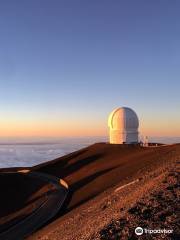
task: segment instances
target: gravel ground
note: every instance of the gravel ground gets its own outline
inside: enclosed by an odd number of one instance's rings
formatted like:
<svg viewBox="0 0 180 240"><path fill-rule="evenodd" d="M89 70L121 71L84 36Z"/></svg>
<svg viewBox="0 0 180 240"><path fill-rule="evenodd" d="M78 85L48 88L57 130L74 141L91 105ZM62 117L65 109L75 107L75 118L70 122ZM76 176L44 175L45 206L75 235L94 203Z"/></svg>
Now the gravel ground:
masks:
<svg viewBox="0 0 180 240"><path fill-rule="evenodd" d="M104 228L91 238L91 240L99 239L100 240L123 240L130 239L134 240L139 239L158 239L156 240L165 239L180 239L180 232L179 215L180 211L179 204L179 197L180 193L179 188L179 178L180 174L178 170L178 165L166 176L162 182L153 193L149 194L149 196L143 198L134 205L133 207L129 208L125 217L114 220ZM173 230L173 233L152 233L154 234L143 233L140 237L135 234L135 227L140 227L144 229L152 230L156 229L160 229Z"/></svg>

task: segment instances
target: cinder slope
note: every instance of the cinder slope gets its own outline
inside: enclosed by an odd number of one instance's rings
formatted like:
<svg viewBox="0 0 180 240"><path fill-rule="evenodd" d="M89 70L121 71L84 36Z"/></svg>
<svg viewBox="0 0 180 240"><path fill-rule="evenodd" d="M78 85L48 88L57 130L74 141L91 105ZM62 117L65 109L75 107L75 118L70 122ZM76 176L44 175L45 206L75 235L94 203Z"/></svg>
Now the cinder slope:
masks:
<svg viewBox="0 0 180 240"><path fill-rule="evenodd" d="M67 206L69 211L64 215L57 215L53 222L34 234L28 239L40 239L85 240L96 239L95 236L99 239L99 234L104 236L103 230L108 234L106 239L110 239L108 231L112 219L117 219L126 217L127 211L132 208L135 204L143 198L146 200L149 195L151 199L151 195L155 189L165 190L161 188L161 184L164 180L164 177L168 175L170 170L180 159L180 144L161 146L156 147L152 146L147 148L138 146L126 146L103 144L96 144L82 150L40 166L36 167L42 171L61 176L68 181L72 190L72 197ZM128 230L129 234L133 234L134 228ZM116 235L112 232L112 239L116 239ZM164 204L169 205L168 199ZM126 235L123 239L129 239ZM92 174L95 177L91 178ZM125 226L125 233L127 232Z"/></svg>
<svg viewBox="0 0 180 240"><path fill-rule="evenodd" d="M102 143L98 143L68 155L47 163L41 164L33 168L32 170L36 170L50 174L64 179L68 184L72 193L69 200L67 208L70 210L85 202L98 194L122 181L135 175L139 175L140 176L142 171L148 171L151 167L156 168L156 166L163 164L168 160L168 156L173 155L176 150L178 149L179 145L171 145L155 147L142 147L135 145L114 145Z"/></svg>

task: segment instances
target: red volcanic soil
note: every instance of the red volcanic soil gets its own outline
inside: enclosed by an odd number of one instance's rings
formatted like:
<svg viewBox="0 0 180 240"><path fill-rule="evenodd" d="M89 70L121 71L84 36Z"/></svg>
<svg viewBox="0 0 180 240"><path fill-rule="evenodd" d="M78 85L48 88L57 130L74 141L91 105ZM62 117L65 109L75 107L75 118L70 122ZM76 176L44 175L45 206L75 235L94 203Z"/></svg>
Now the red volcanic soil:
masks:
<svg viewBox="0 0 180 240"><path fill-rule="evenodd" d="M106 240L113 239L111 240L122 239L139 239L136 235L134 230L138 225L144 229L154 229L169 230L169 234L160 233L156 234L143 234L140 239L154 239L158 240L165 239L171 239L178 240L180 235L179 222L179 199L180 195L179 186L179 177L178 166L176 165L167 173L161 176L162 180L155 186L152 192L143 197L132 206L128 210L123 217L119 213L119 218L111 220L109 224L102 228L95 236L91 237L91 240L99 240L101 239Z"/></svg>
<svg viewBox="0 0 180 240"><path fill-rule="evenodd" d="M168 175L171 167L180 159L180 144L161 146L144 147L132 145L114 145L99 143L55 160L40 165L33 168L33 170L37 170L63 178L68 183L71 190L71 197L67 203L66 215L61 213L48 225L31 236L29 239L36 240L58 239L65 240L89 240L102 239L106 240L115 239L138 239L134 234L134 228L138 225L163 228L168 226L176 231L177 229L177 213L172 212L175 207L173 205L177 204L177 195L173 192L171 197L167 190L177 185L177 182L172 183L169 179ZM163 206L168 207L168 213L171 212L173 216L168 215L171 225L163 225L163 216L167 214ZM166 239L176 239L174 238L163 238ZM161 200L162 191L164 193ZM154 209L157 205L158 209ZM162 184L166 181L165 185Z"/></svg>
<svg viewBox="0 0 180 240"><path fill-rule="evenodd" d="M155 167L165 163L168 159L168 156L172 155L179 146L177 145L173 145L157 147L143 147L136 145L115 145L102 143L98 143L68 155L47 163L41 164L33 168L32 170L36 170L42 172L57 176L64 179L68 183L72 196L67 206L67 210L71 210L72 208L76 207L109 188L115 185L121 181L136 175L141 176L140 172L144 171L148 171L151 167L155 168Z"/></svg>

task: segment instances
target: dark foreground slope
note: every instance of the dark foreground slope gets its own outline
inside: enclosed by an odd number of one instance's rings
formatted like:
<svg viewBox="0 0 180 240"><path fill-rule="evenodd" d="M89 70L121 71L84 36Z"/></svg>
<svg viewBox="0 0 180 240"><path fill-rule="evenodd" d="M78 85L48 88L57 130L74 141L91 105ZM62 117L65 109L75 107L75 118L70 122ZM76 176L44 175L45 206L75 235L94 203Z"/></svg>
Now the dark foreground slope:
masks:
<svg viewBox="0 0 180 240"><path fill-rule="evenodd" d="M31 172L22 173L18 172L4 172L0 174L0 189L1 193L0 204L0 240L11 240L24 239L24 237L29 235L40 227L50 219L58 212L64 201L66 197L67 193L67 189L63 186L60 185L59 179L49 176L46 174Z"/></svg>
<svg viewBox="0 0 180 240"><path fill-rule="evenodd" d="M31 170L36 170L50 174L64 179L68 184L70 188L72 197L69 201L67 208L70 210L85 202L105 190L128 178L132 178L136 175L141 176L142 173L165 163L169 159L168 157L173 155L179 149L179 145L174 145L154 147L143 147L135 145L114 145L102 143L99 143L55 160L47 163L36 166Z"/></svg>

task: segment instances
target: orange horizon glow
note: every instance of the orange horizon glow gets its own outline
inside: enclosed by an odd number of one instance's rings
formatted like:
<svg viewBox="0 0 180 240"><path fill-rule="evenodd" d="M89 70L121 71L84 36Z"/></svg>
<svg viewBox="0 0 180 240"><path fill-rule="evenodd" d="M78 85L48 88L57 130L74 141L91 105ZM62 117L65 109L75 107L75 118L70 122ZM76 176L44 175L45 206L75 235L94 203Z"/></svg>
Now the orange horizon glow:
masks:
<svg viewBox="0 0 180 240"><path fill-rule="evenodd" d="M0 137L40 137L38 136L45 137L79 137L90 136L88 137L95 136L109 136L109 130L106 122L84 122L84 123L77 121L62 122L56 121L19 121L17 118L16 120L10 119L12 120L0 121ZM167 122L159 122L153 123L146 122L146 124L140 126L139 131L139 135L156 136L167 136L180 137L180 128L178 124L174 124L170 128Z"/></svg>
<svg viewBox="0 0 180 240"><path fill-rule="evenodd" d="M9 121L5 123L0 122L0 137L39 137L37 136L46 137L59 137L61 136L66 137L64 136L70 137L79 136L104 136L106 131L103 127L98 124L96 126L93 124L79 124L75 122L73 123L48 122L17 122Z"/></svg>
<svg viewBox="0 0 180 240"><path fill-rule="evenodd" d="M108 121L108 117L104 116L102 117L98 115L85 115L71 114L62 114L62 116L58 115L60 114L51 113L47 115L40 115L34 116L34 114L27 112L22 115L21 112L17 113L10 113L2 114L0 121L0 137L65 137L104 136L109 136ZM140 117L139 137L143 135L150 136L155 136L159 137L163 136L167 136L180 137L180 125L178 119L172 116L168 118L157 116L149 116L145 114L144 116Z"/></svg>

